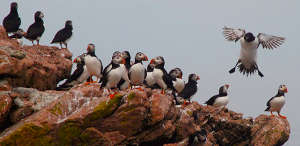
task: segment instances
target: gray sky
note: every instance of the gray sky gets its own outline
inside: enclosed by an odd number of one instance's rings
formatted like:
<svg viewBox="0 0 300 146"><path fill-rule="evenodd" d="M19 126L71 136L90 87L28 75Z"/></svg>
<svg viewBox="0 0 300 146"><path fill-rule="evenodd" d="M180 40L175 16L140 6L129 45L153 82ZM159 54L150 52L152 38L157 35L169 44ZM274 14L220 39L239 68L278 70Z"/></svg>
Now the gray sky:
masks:
<svg viewBox="0 0 300 146"><path fill-rule="evenodd" d="M24 0L18 2L22 23L21 27L26 30L33 21L33 15L35 11L40 10L46 14L44 18L46 30L41 40L41 45L48 45L57 31L63 27L66 20L69 19L73 21L74 33L73 37L69 44L69 49L73 52L73 56L77 56L85 51L88 43L94 43L96 47L96 53L105 65L109 62L112 52L116 50L129 50L133 57L138 50L144 52L150 58L161 55L165 57L167 70L176 67L183 68L185 80L190 72L200 74L199 89L194 99L202 103L217 92L219 87L225 83L230 83L230 102L227 108L244 113L244 117L251 116L255 117L261 114L270 114L264 112L266 102L275 95L280 84L287 84L289 92L286 96L286 104L281 113L287 116L291 126L291 137L286 145L300 145L300 134L299 102L298 92L300 79L299 56L298 36L300 23L299 17L300 11L300 0L294 0L285 1L279 0L256 0L246 1L228 0L224 1L214 0L209 1L197 0L184 1L180 0L165 0L161 1L139 0L100 0L88 1L54 0L48 1ZM256 74L250 77L243 76L238 72L231 75L228 72L235 64L239 55L239 45L225 41L222 35L222 26L243 28L256 34L260 32L286 37L286 41L282 47L272 50L258 49L258 64L265 77L261 78ZM0 0L0 14L2 20L8 13L10 1L6 0ZM32 43L24 40L25 45Z"/></svg>

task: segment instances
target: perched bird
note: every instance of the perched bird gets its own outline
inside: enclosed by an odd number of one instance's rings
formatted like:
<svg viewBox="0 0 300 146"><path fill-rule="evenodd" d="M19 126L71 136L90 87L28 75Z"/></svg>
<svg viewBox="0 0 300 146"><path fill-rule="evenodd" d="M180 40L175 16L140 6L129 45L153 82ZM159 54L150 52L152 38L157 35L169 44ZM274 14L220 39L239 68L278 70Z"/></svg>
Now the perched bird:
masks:
<svg viewBox="0 0 300 146"><path fill-rule="evenodd" d="M177 93L183 92L181 91L184 89L185 85L185 83L183 79L182 78L183 74L181 69L179 68L176 68L172 69L169 73L170 77L172 78L173 86Z"/></svg>
<svg viewBox="0 0 300 146"><path fill-rule="evenodd" d="M124 66L122 63L121 66L123 69L123 77L124 77L129 80L126 81L122 78L120 82L119 82L117 86L120 90L124 90L129 88L130 84L129 78L128 75L129 70L131 66L131 57L129 52L127 51L123 51L121 54L122 58L124 58L125 62Z"/></svg>
<svg viewBox="0 0 300 146"><path fill-rule="evenodd" d="M159 88L163 89L162 90L161 94L165 94L165 90L168 89L168 88L173 90L174 88L172 84L172 80L168 73L167 72L164 67L165 63L164 58L162 56L158 56L158 57L153 58L150 63L150 64L154 63L155 65L152 75L154 80L155 80L155 84L157 84Z"/></svg>
<svg viewBox="0 0 300 146"><path fill-rule="evenodd" d="M155 88L154 86L156 82L153 76L153 71L155 66L154 61L152 61L148 64L147 69L147 75L144 81L144 84L149 88Z"/></svg>
<svg viewBox="0 0 300 146"><path fill-rule="evenodd" d="M16 2L12 2L10 6L10 12L4 19L2 23L7 33L13 33L18 31L21 24L21 20L18 14L18 4Z"/></svg>
<svg viewBox="0 0 300 146"><path fill-rule="evenodd" d="M107 73L110 69L111 71L112 66L112 62L111 62L104 68L103 73L103 74ZM112 60L115 56L122 56L121 52L117 51L115 51L112 56Z"/></svg>
<svg viewBox="0 0 300 146"><path fill-rule="evenodd" d="M18 44L22 46L23 44L23 39L22 41L23 35L25 32L21 29L18 30L18 31L13 34L14 35L9 36L9 38L17 40L17 42L20 43Z"/></svg>
<svg viewBox="0 0 300 146"><path fill-rule="evenodd" d="M84 54L75 58L73 62L78 64L77 65L75 70L72 74L70 78L65 81L65 83L64 83L57 88L56 90L63 90L68 89L74 86L75 85L85 82L89 77L90 76L84 61L84 58L86 54Z"/></svg>
<svg viewBox="0 0 300 146"><path fill-rule="evenodd" d="M86 64L87 71L89 72L90 76L89 81L85 84L94 83L94 82L92 79L93 76L96 76L96 80L95 82L98 82L102 77L102 72L103 68L101 60L96 56L95 51L95 45L91 43L89 43L87 49L87 53L84 57L85 64Z"/></svg>
<svg viewBox="0 0 300 146"><path fill-rule="evenodd" d="M57 32L51 43L51 44L55 43L59 43L61 48L62 48L62 44L64 44L67 49L67 42L71 39L72 35L73 25L72 27L72 22L71 20L67 20L65 23L65 27Z"/></svg>
<svg viewBox="0 0 300 146"><path fill-rule="evenodd" d="M278 116L284 119L286 119L286 117L281 115L280 112L282 107L284 106L285 102L285 93L289 92L288 91L287 87L285 86L287 85L280 85L278 91L278 93L267 102L267 109L266 107L265 111L270 111L271 113L272 118L273 117L276 116L271 112L275 112L275 110L278 114Z"/></svg>
<svg viewBox="0 0 300 146"><path fill-rule="evenodd" d="M205 104L217 107L223 107L223 108L227 106L225 105L227 105L229 101L228 92L229 85L227 84L224 85L219 88L219 94L217 95L215 95L209 99L209 100L205 102Z"/></svg>
<svg viewBox="0 0 300 146"><path fill-rule="evenodd" d="M225 37L228 41L236 41L234 42L240 41L241 47L240 57L239 58L235 66L229 72L229 73L233 73L235 72L235 68L238 67L240 72L247 75L254 73L257 70L260 77L264 76L259 69L257 63L256 59L257 57L257 49L261 44L263 48L271 49L279 47L284 41L285 39L286 38L274 36L262 33L259 33L256 37L250 32L245 33L247 32L245 30L241 29L236 29L225 27L223 29L223 33Z"/></svg>
<svg viewBox="0 0 300 146"><path fill-rule="evenodd" d="M34 46L34 42L35 40L37 41L37 45L39 45L39 41L45 30L43 19L44 15L41 11L36 11L38 12L35 12L34 16L35 22L29 26L29 27L27 31L24 35L25 38L33 42L32 43Z"/></svg>
<svg viewBox="0 0 300 146"><path fill-rule="evenodd" d="M115 55L117 56L113 56L111 63L111 69L106 72L104 72L103 77L101 80L102 84L101 83L101 88L105 88L109 90L110 91L112 89L117 88L118 83L119 83L122 78L123 70L121 66L121 64L124 64L125 62L125 60L119 55ZM110 98L113 98L116 93L112 94L110 94Z"/></svg>
<svg viewBox="0 0 300 146"><path fill-rule="evenodd" d="M135 57L135 61L133 65L130 68L128 74L129 74L129 78L131 82L131 84L135 86L139 86L143 84L145 79L147 75L147 72L142 62L144 61L148 61L148 58L144 53L138 52ZM141 90L143 89L139 88L137 88Z"/></svg>
<svg viewBox="0 0 300 146"><path fill-rule="evenodd" d="M182 99L184 99L184 104L186 99L187 100L190 102L190 101L192 97L192 96L196 94L198 88L197 85L197 81L201 79L200 78L198 75L194 74L190 74L188 79L188 83L186 83L184 89L178 94L177 101L180 103L182 103Z"/></svg>

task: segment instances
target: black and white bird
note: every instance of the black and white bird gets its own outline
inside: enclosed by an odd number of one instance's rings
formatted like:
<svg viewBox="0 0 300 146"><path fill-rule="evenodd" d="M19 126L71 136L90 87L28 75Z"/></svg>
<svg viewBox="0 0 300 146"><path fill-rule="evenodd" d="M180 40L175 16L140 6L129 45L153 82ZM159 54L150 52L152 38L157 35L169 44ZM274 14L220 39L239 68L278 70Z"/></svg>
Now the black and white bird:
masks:
<svg viewBox="0 0 300 146"><path fill-rule="evenodd" d="M88 79L90 75L85 64L84 60L85 54L79 56L74 59L73 63L76 63L77 65L75 70L72 74L70 78L65 81L65 83L64 83L57 88L56 90L65 90L70 88L74 86L75 85L80 84L84 82Z"/></svg>
<svg viewBox="0 0 300 146"><path fill-rule="evenodd" d="M112 62L114 57L117 56L122 56L121 52L119 51L115 51L112 56L112 59L110 63L104 68L103 73L104 74L111 70L112 66Z"/></svg>
<svg viewBox="0 0 300 146"><path fill-rule="evenodd" d="M131 84L131 85L136 86L140 86L144 83L145 77L146 79L147 73L146 68L144 67L142 62L144 61L148 61L148 57L143 53L142 52L138 52L135 57L135 61L133 65L130 68L128 73ZM139 88L137 88L141 90L143 89Z"/></svg>
<svg viewBox="0 0 300 146"><path fill-rule="evenodd" d="M172 79L173 86L177 93L183 92L181 91L184 89L185 85L185 83L183 79L182 80L183 73L181 69L179 68L176 68L172 69L169 73L169 74Z"/></svg>
<svg viewBox="0 0 300 146"><path fill-rule="evenodd" d="M89 71L90 77L90 82L89 80L86 84L92 83L99 82L100 79L101 81L102 75L103 66L101 60L96 56L95 51L95 45L91 43L89 45L88 43L87 52L85 56L84 55L84 60L88 73ZM96 81L92 81L92 77L95 76L96 76Z"/></svg>
<svg viewBox="0 0 300 146"><path fill-rule="evenodd" d="M285 40L285 38L281 37L274 36L262 33L259 33L256 37L252 34L254 33L248 32L246 34L246 31L242 29L236 29L225 27L224 26L223 31L224 37L229 41L236 41L234 42L240 41L241 47L240 56L235 66L228 72L230 73L234 73L236 68L237 67L238 67L240 72L247 75L254 73L257 70L260 77L264 76L261 72L258 67L256 57L257 59L257 49L261 44L263 48L270 49L276 48L280 46Z"/></svg>
<svg viewBox="0 0 300 146"><path fill-rule="evenodd" d="M67 49L67 44L70 39L71 39L72 35L73 25L72 27L72 22L71 20L67 20L65 23L65 27L57 32L52 41L51 44L55 43L59 43L61 48L62 48L62 44L64 44Z"/></svg>
<svg viewBox="0 0 300 146"><path fill-rule="evenodd" d="M129 52L127 51L123 51L121 54L122 58L125 60L125 64L123 65L122 63L121 66L123 69L123 77L119 83L117 84L119 85L117 85L120 90L125 90L129 88L130 86L130 81L128 75L129 70L131 66L131 57ZM123 79L124 78L126 79Z"/></svg>
<svg viewBox="0 0 300 146"><path fill-rule="evenodd" d="M209 100L205 102L205 104L220 108L223 108L227 106L225 105L227 105L229 101L228 92L229 85L227 84L224 85L219 88L219 94L215 95L209 99Z"/></svg>
<svg viewBox="0 0 300 146"><path fill-rule="evenodd" d="M285 86L287 85L280 85L279 90L278 88L278 93L267 102L267 109L266 107L265 111L270 111L271 113L271 116L274 117L273 113L272 112L277 112L279 117L284 118L282 119L286 119L286 117L281 115L280 112L285 103L285 93L289 92L288 91L287 87Z"/></svg>
<svg viewBox="0 0 300 146"><path fill-rule="evenodd" d="M152 61L148 64L147 69L147 75L145 79L144 84L147 86L145 87L151 88L155 88L154 86L156 82L153 76L153 71L155 66L154 61Z"/></svg>
<svg viewBox="0 0 300 146"><path fill-rule="evenodd" d="M123 69L120 65L125 63L125 60L120 56L122 55L117 55L112 57L111 66L111 68L105 72L104 72L102 80L101 78L102 85L101 83L101 88L105 88L109 90L117 88L118 83L119 83L122 78L123 73ZM110 97L113 98L116 93L112 94L110 94Z"/></svg>
<svg viewBox="0 0 300 146"><path fill-rule="evenodd" d="M39 45L39 41L45 30L44 23L43 19L44 15L41 11L36 11L38 12L35 12L34 16L35 22L28 27L30 28L28 28L26 33L24 35L25 38L31 41L32 41L33 46L34 45L34 41L37 41L37 45Z"/></svg>
<svg viewBox="0 0 300 146"><path fill-rule="evenodd" d="M188 99L189 103L193 95L195 95L198 89L197 82L197 81L201 79L200 78L198 75L194 74L190 74L188 79L188 83L186 83L184 89L178 94L177 98L176 98L179 103L186 103L186 99L187 101Z"/></svg>
<svg viewBox="0 0 300 146"><path fill-rule="evenodd" d="M21 24L21 20L18 13L18 4L16 2L12 2L10 6L10 12L4 19L2 23L7 33L13 33L18 31Z"/></svg>
<svg viewBox="0 0 300 146"><path fill-rule="evenodd" d="M152 75L154 80L155 80L155 85L156 83L161 90L162 88L161 92L163 94L165 94L165 90L170 89L172 89L173 90L174 88L172 84L172 80L171 78L165 69L165 61L163 57L162 56L158 56L158 57L153 58L150 63L150 64L154 63L155 65Z"/></svg>

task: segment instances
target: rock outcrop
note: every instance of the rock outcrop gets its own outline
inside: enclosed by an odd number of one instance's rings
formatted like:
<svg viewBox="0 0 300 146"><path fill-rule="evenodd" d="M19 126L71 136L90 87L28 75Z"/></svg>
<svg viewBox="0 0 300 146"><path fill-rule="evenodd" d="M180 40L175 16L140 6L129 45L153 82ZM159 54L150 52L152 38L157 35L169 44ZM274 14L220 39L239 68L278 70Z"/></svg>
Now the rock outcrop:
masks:
<svg viewBox="0 0 300 146"><path fill-rule="evenodd" d="M69 76L72 64L71 59L72 54L66 49L59 49L55 47L39 46L20 46L17 41L8 39L0 26L0 145L93 145L97 146L103 145L107 146L114 145L160 145L171 146L204 145L208 146L217 145L253 145L257 146L266 145L282 145L289 139L290 129L288 121L284 119L262 115L254 119L250 118L243 118L243 114L224 109L217 109L213 107L200 105L196 102L181 106L174 105L173 96L168 94L162 95L160 90L153 90L146 88L142 91L133 89L119 92L111 99L107 90L101 89L99 83L87 85L80 84L67 91L53 91L57 83Z"/></svg>
<svg viewBox="0 0 300 146"><path fill-rule="evenodd" d="M15 40L7 38L4 28L0 25L0 82L7 82L13 87L26 87L35 88L41 90L55 89L58 82L68 77L69 77L72 67L72 60L71 62L72 53L65 49L58 49L57 47L39 46L22 46ZM4 86L0 83L0 90L7 90L8 86Z"/></svg>

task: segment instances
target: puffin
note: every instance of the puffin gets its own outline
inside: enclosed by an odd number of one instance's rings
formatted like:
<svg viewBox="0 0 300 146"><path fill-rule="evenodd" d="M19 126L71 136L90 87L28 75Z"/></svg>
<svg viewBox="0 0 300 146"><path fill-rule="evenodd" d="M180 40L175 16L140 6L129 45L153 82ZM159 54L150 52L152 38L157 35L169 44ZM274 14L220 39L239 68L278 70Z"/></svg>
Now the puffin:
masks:
<svg viewBox="0 0 300 146"><path fill-rule="evenodd" d="M73 63L76 63L77 65L75 70L72 74L71 77L66 80L66 82L59 86L56 90L64 90L73 87L75 85L85 82L89 77L90 76L84 61L84 58L86 54L82 54L74 59Z"/></svg>
<svg viewBox="0 0 300 146"><path fill-rule="evenodd" d="M188 78L188 82L185 85L183 90L179 93L177 97L177 101L180 103L182 103L182 100L185 105L187 99L190 103L190 101L192 97L192 96L196 94L198 88L197 83L198 80L200 80L200 76L197 75L193 73L194 74L190 74ZM184 98L184 102L183 100Z"/></svg>
<svg viewBox="0 0 300 146"><path fill-rule="evenodd" d="M158 57L153 58L150 63L150 64L154 63L155 65L152 75L155 81L155 85L156 83L161 90L161 94L165 94L165 90L167 89L171 89L173 90L174 88L172 84L172 80L171 78L165 69L165 62L163 57L162 56L158 56Z"/></svg>
<svg viewBox="0 0 300 146"><path fill-rule="evenodd" d="M153 71L155 66L154 61L152 61L148 64L147 69L147 75L144 81L144 83L146 86L147 87L152 89L153 87L154 89L155 79L153 77Z"/></svg>
<svg viewBox="0 0 300 146"><path fill-rule="evenodd" d="M30 28L28 28L26 33L24 35L25 38L31 41L32 41L33 46L34 45L34 41L37 41L37 45L39 45L39 41L45 30L43 19L44 15L41 11L36 11L38 12L35 12L34 16L35 22L28 27Z"/></svg>
<svg viewBox="0 0 300 146"><path fill-rule="evenodd" d="M240 55L240 56L236 64L229 72L231 74L235 72L236 67L238 67L240 72L247 75L247 76L253 74L257 69L259 77L264 77L257 64L257 49L261 44L262 48L271 49L276 48L283 44L285 40L285 38L271 35L263 33L257 33L259 34L255 37L252 32L247 32L243 29L237 29L225 27L223 29L223 33L226 40L231 41L236 41L234 42L240 41L241 48Z"/></svg>
<svg viewBox="0 0 300 146"><path fill-rule="evenodd" d="M133 86L139 86L143 84L145 79L147 75L147 72L145 67L144 67L142 62L144 61L148 61L148 57L143 53L142 52L138 52L135 57L135 61L133 65L130 67L129 72L128 71L130 81ZM142 90L142 88L140 87L137 89Z"/></svg>
<svg viewBox="0 0 300 146"><path fill-rule="evenodd" d="M124 57L123 59L121 55L117 55L112 57L111 66L110 70L107 70L109 71L103 73L103 76L101 80L102 84L101 83L101 88L105 88L109 90L109 92L113 89L117 88L117 86L121 79L122 79L123 69L120 65L125 63ZM113 98L116 93L117 95L116 91L115 93L109 95L111 99L112 98Z"/></svg>
<svg viewBox="0 0 300 146"><path fill-rule="evenodd" d="M95 45L91 43L89 45L88 43L87 51L86 55L84 57L84 61L86 65L87 71L89 72L90 76L89 81L86 82L86 84L98 82L102 77L102 72L103 68L102 61L96 56L95 51ZM92 77L95 76L96 76L96 81L92 81Z"/></svg>
<svg viewBox="0 0 300 146"><path fill-rule="evenodd" d="M272 117L274 117L273 113L271 112L277 112L279 117L285 119L286 119L286 117L281 115L280 112L285 103L285 93L289 92L288 91L287 87L285 86L287 85L280 85L278 91L278 93L268 101L266 105L267 105L267 109L266 107L265 111L270 111Z"/></svg>
<svg viewBox="0 0 300 146"><path fill-rule="evenodd" d="M57 32L54 37L51 43L51 44L55 43L59 43L61 48L62 48L62 44L64 44L67 49L67 42L71 39L72 35L73 25L72 27L72 22L71 20L67 20L65 23L65 27Z"/></svg>
<svg viewBox="0 0 300 146"><path fill-rule="evenodd" d="M121 54L122 58L124 58L125 62L124 66L122 63L121 65L123 69L123 77L124 77L129 80L126 81L122 78L120 82L119 82L117 86L120 90L124 90L129 88L130 87L130 83L128 75L128 72L131 66L131 57L129 51L123 51Z"/></svg>
<svg viewBox="0 0 300 146"><path fill-rule="evenodd" d="M182 92L183 88L184 90L185 84L185 83L183 79L182 80L183 73L181 69L179 68L176 68L172 69L169 73L169 74L172 79L173 86L176 92L178 93Z"/></svg>
<svg viewBox="0 0 300 146"><path fill-rule="evenodd" d="M18 4L16 2L12 2L10 5L10 13L4 18L2 23L8 35L8 33L13 33L18 31L21 24L21 20L18 13Z"/></svg>
<svg viewBox="0 0 300 146"><path fill-rule="evenodd" d="M204 103L211 106L225 108L229 101L228 92L229 84L226 84L222 86L219 89L219 94L217 95L215 95L212 97L207 101Z"/></svg>
<svg viewBox="0 0 300 146"><path fill-rule="evenodd" d="M112 66L112 62L111 62L104 68L103 73L103 74L107 73L110 69L111 71ZM112 56L112 60L115 56L121 56L121 52L119 51L115 51Z"/></svg>

